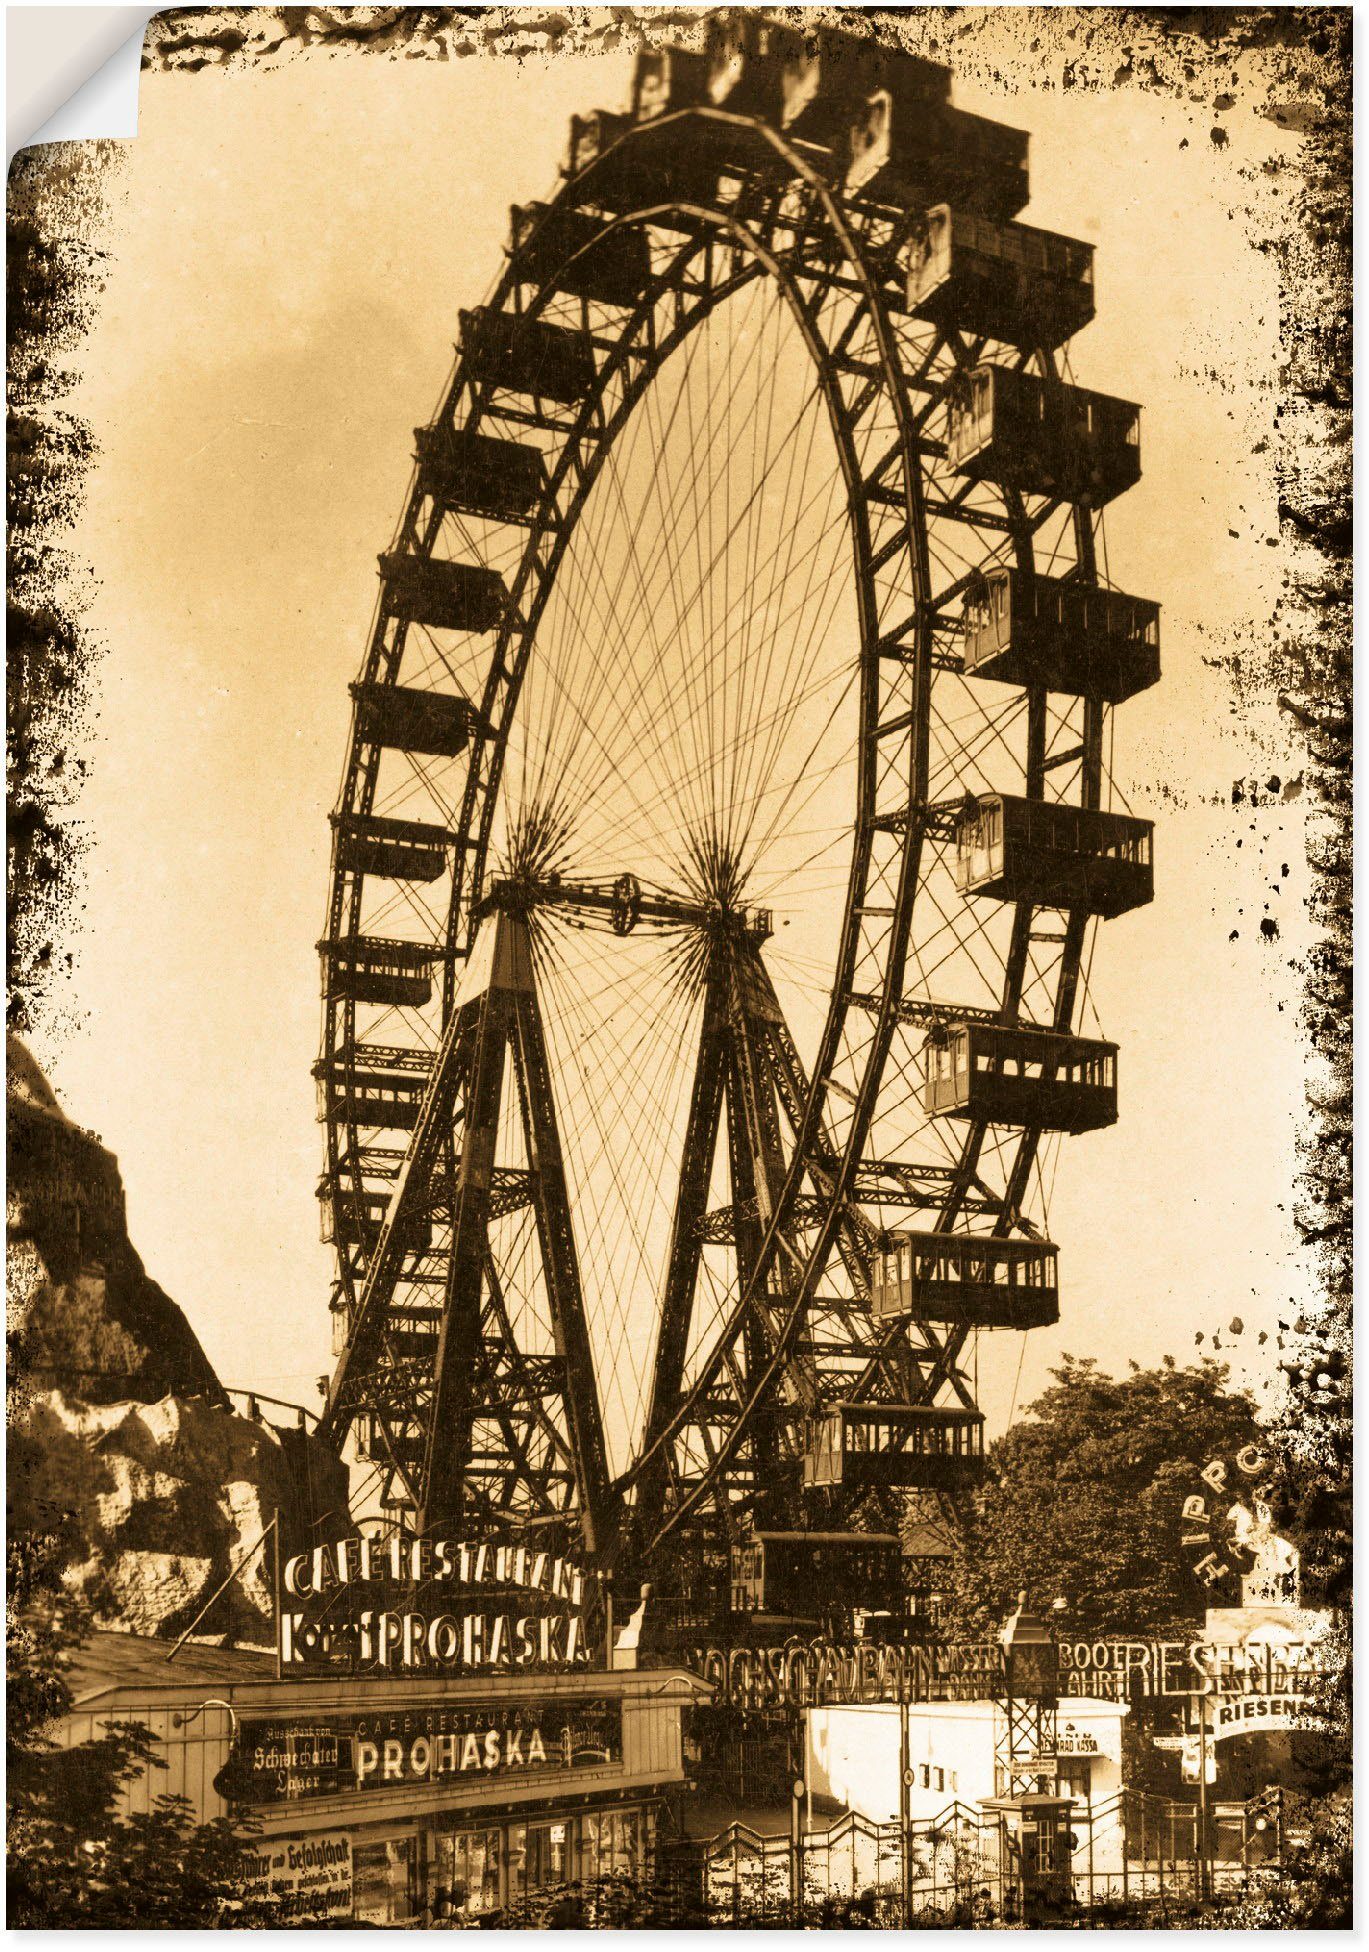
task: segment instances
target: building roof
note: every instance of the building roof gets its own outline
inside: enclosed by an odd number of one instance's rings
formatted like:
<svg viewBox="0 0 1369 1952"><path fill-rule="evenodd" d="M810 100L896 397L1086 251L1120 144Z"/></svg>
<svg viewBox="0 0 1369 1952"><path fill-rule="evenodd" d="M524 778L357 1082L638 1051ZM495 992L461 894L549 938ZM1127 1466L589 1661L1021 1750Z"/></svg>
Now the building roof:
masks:
<svg viewBox="0 0 1369 1952"><path fill-rule="evenodd" d="M749 1536L757 1541L769 1543L802 1543L808 1545L853 1545L857 1544L894 1545L899 1543L897 1535L891 1533L856 1531L779 1530L757 1529Z"/></svg>
<svg viewBox="0 0 1369 1952"><path fill-rule="evenodd" d="M301 1707L317 1713L376 1701L378 1691L395 1707L471 1693L482 1698L537 1694L545 1698L605 1693L636 1699L706 1700L714 1691L709 1683L679 1667L604 1669L586 1666L550 1671L528 1669L449 1674L421 1671L388 1677L334 1673L290 1674L278 1680L274 1654L257 1650L215 1647L188 1643L168 1662L173 1642L117 1632L97 1632L83 1646L69 1670L74 1706L89 1711L92 1702L115 1695L147 1704L210 1687L234 1692L233 1697L242 1707Z"/></svg>
<svg viewBox="0 0 1369 1952"><path fill-rule="evenodd" d="M217 1647L188 1642L168 1661L175 1642L128 1633L105 1631L93 1633L73 1660L69 1681L76 1702L119 1688L195 1686L269 1680L275 1678L275 1656L262 1650Z"/></svg>

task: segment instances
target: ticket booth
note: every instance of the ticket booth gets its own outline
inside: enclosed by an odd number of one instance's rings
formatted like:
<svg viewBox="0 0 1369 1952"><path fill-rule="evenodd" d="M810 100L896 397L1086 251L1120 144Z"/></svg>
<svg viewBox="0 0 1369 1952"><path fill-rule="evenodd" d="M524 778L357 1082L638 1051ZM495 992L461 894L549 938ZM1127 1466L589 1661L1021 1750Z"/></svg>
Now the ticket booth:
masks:
<svg viewBox="0 0 1369 1952"><path fill-rule="evenodd" d="M982 1807L999 1816L1000 1871L1004 1893L1023 1922L1041 1925L1066 1912L1072 1902L1072 1867L1075 1838L1072 1826L1073 1799L1049 1793L1030 1793L986 1800Z"/></svg>

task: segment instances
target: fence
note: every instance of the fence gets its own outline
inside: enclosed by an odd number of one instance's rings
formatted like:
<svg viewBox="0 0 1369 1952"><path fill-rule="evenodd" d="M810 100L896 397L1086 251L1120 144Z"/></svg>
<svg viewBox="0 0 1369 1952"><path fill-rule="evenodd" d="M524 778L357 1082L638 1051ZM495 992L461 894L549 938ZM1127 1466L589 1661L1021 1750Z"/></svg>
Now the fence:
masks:
<svg viewBox="0 0 1369 1952"><path fill-rule="evenodd" d="M241 1413L253 1421L262 1421L261 1405L290 1411L299 1429L314 1429L319 1421L319 1413L304 1406L273 1397L260 1392L234 1386L225 1386L225 1392L235 1409L241 1404Z"/></svg>
<svg viewBox="0 0 1369 1952"><path fill-rule="evenodd" d="M820 1920L836 1906L855 1905L872 1924L986 1923L1015 1917L1020 1907L1019 1875L1001 1816L955 1801L934 1819L910 1825L909 1916L903 1917L903 1845L900 1827L847 1812L825 1829L800 1830L797 1836L765 1834L740 1821L698 1847L698 1895L710 1913L738 1925L794 1918L793 1890L796 1869L803 1918ZM1209 1894L1217 1898L1258 1881L1277 1856L1252 1816L1264 1803L1225 1806L1210 1831L1207 1861L1199 1854L1199 1814L1196 1806L1141 1792L1123 1791L1092 1806L1080 1805L1070 1814L1073 1842L1066 1905L1103 1907L1162 1919L1171 1907L1190 1908Z"/></svg>

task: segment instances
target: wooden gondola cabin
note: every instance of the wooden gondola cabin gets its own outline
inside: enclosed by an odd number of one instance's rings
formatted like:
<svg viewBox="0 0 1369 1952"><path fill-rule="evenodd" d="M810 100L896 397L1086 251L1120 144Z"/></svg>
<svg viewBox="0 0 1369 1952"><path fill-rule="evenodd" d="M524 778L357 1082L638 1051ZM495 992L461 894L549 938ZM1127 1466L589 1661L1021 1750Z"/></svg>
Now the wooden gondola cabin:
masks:
<svg viewBox="0 0 1369 1952"><path fill-rule="evenodd" d="M1069 237L1018 223L997 223L975 212L940 204L927 211L925 230L913 246L908 259L907 302L912 315L947 329L991 338L1028 350L1057 348L1094 317L1093 247Z"/></svg>
<svg viewBox="0 0 1369 1952"><path fill-rule="evenodd" d="M636 56L631 87L631 119L635 121L651 120L703 105L707 102L710 62L706 54L671 46L642 49Z"/></svg>
<svg viewBox="0 0 1369 1952"><path fill-rule="evenodd" d="M956 820L954 873L957 889L963 893L1112 917L1150 902L1153 898L1152 823L1132 816L1001 794L983 794L969 799Z"/></svg>
<svg viewBox="0 0 1369 1952"><path fill-rule="evenodd" d="M489 388L567 405L581 401L594 385L597 369L587 333L486 307L459 312L462 352L475 379Z"/></svg>
<svg viewBox="0 0 1369 1952"><path fill-rule="evenodd" d="M522 282L551 283L560 291L615 307L628 308L636 304L651 279L650 253L645 232L631 227L609 230L604 221L578 210L536 202L511 208L511 252L514 272Z"/></svg>
<svg viewBox="0 0 1369 1952"><path fill-rule="evenodd" d="M387 552L378 559L385 582L383 600L387 614L432 629L482 633L495 629L504 615L507 593L502 575L481 565L402 552Z"/></svg>
<svg viewBox="0 0 1369 1952"><path fill-rule="evenodd" d="M432 972L436 952L427 944L361 935L321 942L318 946L325 963L326 995L359 1002L423 1007L431 1000Z"/></svg>
<svg viewBox="0 0 1369 1952"><path fill-rule="evenodd" d="M1058 1318L1057 1247L1048 1241L928 1232L903 1231L889 1234L876 1253L870 1270L871 1314L875 1320L915 1316L929 1321L975 1328L1025 1330L1052 1325Z"/></svg>
<svg viewBox="0 0 1369 1952"><path fill-rule="evenodd" d="M429 1054L374 1046L358 1046L358 1058L352 1062L344 1052L315 1064L313 1074L319 1083L319 1115L323 1118L338 1118L369 1129L414 1130L432 1069Z"/></svg>
<svg viewBox="0 0 1369 1952"><path fill-rule="evenodd" d="M1140 479L1140 407L1121 399L1046 380L1026 370L986 363L968 375L961 395L950 403L947 427L947 458L952 467L969 478L1011 486L1024 493L1103 507Z"/></svg>
<svg viewBox="0 0 1369 1952"><path fill-rule="evenodd" d="M958 1407L838 1403L807 1421L804 1467L804 1485L812 1490L840 1486L855 1490L887 1488L958 1490L974 1484L983 1469L983 1413Z"/></svg>
<svg viewBox="0 0 1369 1952"><path fill-rule="evenodd" d="M625 187L628 177L617 156L609 161L610 153L634 123L630 114L598 109L585 115L572 115L564 174L573 179L593 168L593 177L579 186L583 199L610 210L627 206L619 201L617 193Z"/></svg>
<svg viewBox="0 0 1369 1952"><path fill-rule="evenodd" d="M1005 222L1029 200L1027 133L948 106L927 103L925 93L892 84L878 89L864 105L852 129L846 183L849 195L906 210L923 209L944 201Z"/></svg>
<svg viewBox="0 0 1369 1952"><path fill-rule="evenodd" d="M674 49L639 54L633 90L635 113L600 111L572 116L566 169L576 200L611 215L679 202L709 202L716 191L724 142L720 125L668 123L656 132L624 141L634 128L659 122L679 109L700 105L704 94L703 70L680 65L691 58ZM690 230L694 219L657 211L652 226Z"/></svg>
<svg viewBox="0 0 1369 1952"><path fill-rule="evenodd" d="M352 1182L325 1178L317 1188L321 1206L321 1234L325 1242L373 1248L379 1239L392 1198L390 1189L378 1191ZM403 1245L408 1252L424 1252L431 1246L433 1227L431 1216L420 1207L409 1211L403 1226Z"/></svg>
<svg viewBox="0 0 1369 1952"><path fill-rule="evenodd" d="M797 58L803 42L802 30L753 11L727 8L710 16L705 35L706 96L709 104L732 113L756 116L776 126L781 122L784 104L784 76L787 66Z"/></svg>
<svg viewBox="0 0 1369 1952"><path fill-rule="evenodd" d="M919 100L929 107L948 104L952 77L948 67L890 48L871 38L807 23L782 61L782 119L787 135L841 152L866 102L880 87L887 87L893 97L904 102Z"/></svg>
<svg viewBox="0 0 1369 1952"><path fill-rule="evenodd" d="M923 1107L931 1115L1078 1134L1112 1125L1117 1119L1117 1045L1030 1028L973 1021L951 1025L944 1033L930 1037L924 1049Z"/></svg>
<svg viewBox="0 0 1369 1952"><path fill-rule="evenodd" d="M469 513L501 522L527 520L540 497L544 471L541 451L527 443L499 439L442 424L415 429L415 453L421 489L444 511Z"/></svg>
<svg viewBox="0 0 1369 1952"><path fill-rule="evenodd" d="M734 33L728 18L720 16L709 26L707 50L699 53L673 47L646 49L637 55L631 93L633 120L639 125L664 124L628 145L627 173L622 189L611 192L612 209L671 202L706 203L714 199L720 174L728 170L777 168L777 154L762 132L749 124L695 116L677 120L682 111L720 106L738 112L746 100L765 95L771 120L779 119L779 64L757 56L764 43L781 31L757 20L753 30L739 25ZM678 227L689 228L687 217Z"/></svg>
<svg viewBox="0 0 1369 1952"><path fill-rule="evenodd" d="M1159 605L1124 593L1043 575L1025 576L1012 567L999 566L973 582L963 600L965 675L1078 696L1094 696L1116 706L1159 681Z"/></svg>
<svg viewBox="0 0 1369 1952"><path fill-rule="evenodd" d="M848 1613L855 1609L898 1614L903 1604L902 1555L899 1539L894 1534L826 1531L757 1531L730 1549L730 1608L735 1614L760 1614L816 1623L833 1613Z"/></svg>
<svg viewBox="0 0 1369 1952"><path fill-rule="evenodd" d="M355 874L368 874L392 879L428 883L437 880L446 872L447 854L455 839L448 829L429 823L373 815L335 814L329 817L337 835L337 859L339 867Z"/></svg>
<svg viewBox="0 0 1369 1952"><path fill-rule="evenodd" d="M466 748L476 716L468 700L463 696L372 682L355 682L349 688L356 707L358 739L374 746L439 757L456 757Z"/></svg>

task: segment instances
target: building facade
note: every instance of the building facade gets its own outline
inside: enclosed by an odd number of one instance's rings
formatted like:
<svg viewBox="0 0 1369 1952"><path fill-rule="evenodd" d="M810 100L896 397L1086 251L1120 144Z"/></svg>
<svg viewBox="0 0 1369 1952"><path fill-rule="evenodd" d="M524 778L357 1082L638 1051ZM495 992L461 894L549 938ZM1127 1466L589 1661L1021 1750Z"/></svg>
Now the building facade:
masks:
<svg viewBox="0 0 1369 1952"><path fill-rule="evenodd" d="M200 1822L226 1815L249 1819L256 1831L246 1893L274 1891L288 1910L397 1926L419 1916L444 1889L464 1916L488 1915L555 1886L651 1876L666 1793L683 1779L681 1711L709 1692L697 1678L681 1671L577 1669L565 1672L416 1678L278 1677L271 1656L188 1646L169 1662L167 1644L108 1632L93 1636L73 1675L73 1707L57 1733L64 1747L98 1737L109 1721L142 1721L158 1739L166 1768L142 1775L125 1793L129 1811L148 1810L160 1794L184 1795Z"/></svg>

